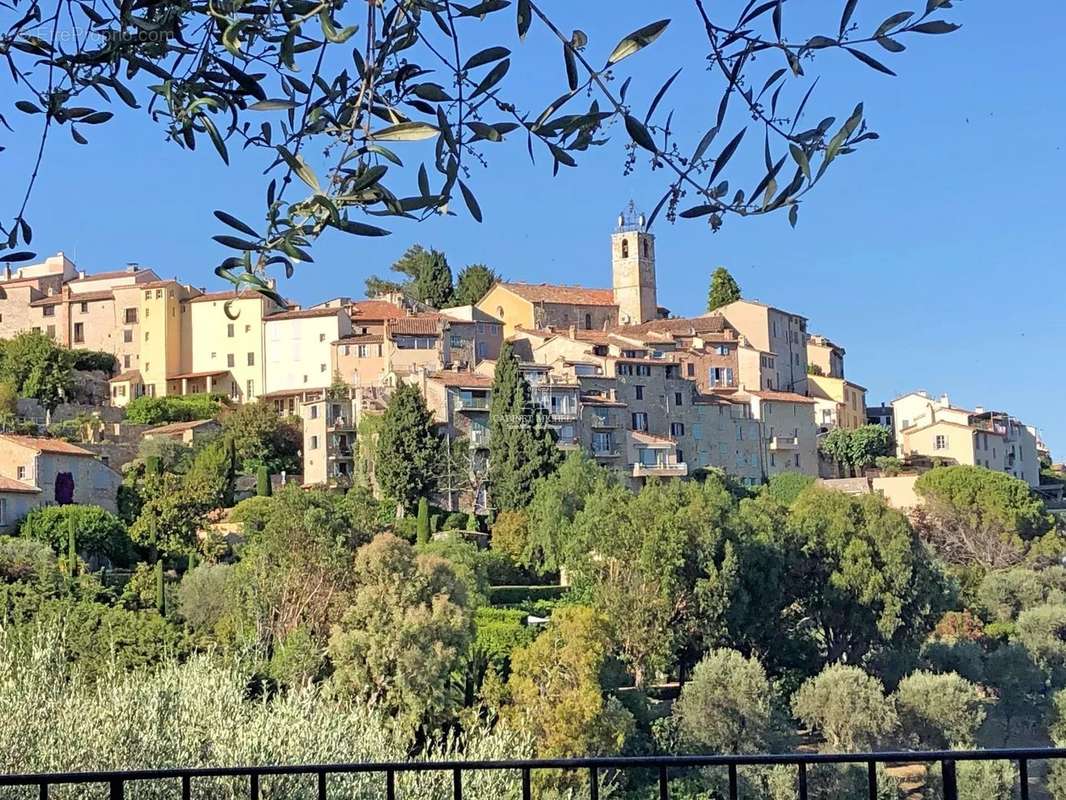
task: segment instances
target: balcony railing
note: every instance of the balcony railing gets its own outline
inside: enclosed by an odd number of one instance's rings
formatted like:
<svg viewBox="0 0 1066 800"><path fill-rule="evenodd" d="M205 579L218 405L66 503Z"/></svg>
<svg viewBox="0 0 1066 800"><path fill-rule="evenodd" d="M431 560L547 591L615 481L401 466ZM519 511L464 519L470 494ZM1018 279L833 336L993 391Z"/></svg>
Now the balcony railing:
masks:
<svg viewBox="0 0 1066 800"><path fill-rule="evenodd" d="M457 395L455 398L455 409L465 411L471 410L478 411L487 411L490 407L490 398L486 397L465 397Z"/></svg>
<svg viewBox="0 0 1066 800"><path fill-rule="evenodd" d="M471 430L469 434L469 442L472 447L488 447L490 432L487 430L479 430L475 431Z"/></svg>
<svg viewBox="0 0 1066 800"><path fill-rule="evenodd" d="M769 450L794 450L799 448L799 439L795 436L772 436L769 441Z"/></svg>
<svg viewBox="0 0 1066 800"><path fill-rule="evenodd" d="M269 765L255 767L195 767L195 768L0 775L0 787L24 787L47 799L52 787L83 786L81 796L125 800L127 788L133 796L154 781L157 789L179 788L181 798L217 796L220 782L229 783L227 796L238 797L245 792L249 800L260 800L261 797L285 797L287 800L328 800L331 795L331 778L365 776L368 783L378 783L378 790L386 800L463 800L464 778L475 778L474 773L503 772L512 775L523 800L532 800L533 773L560 769L587 782L589 800L598 800L613 775L640 771L656 781L660 800L670 800L671 778L695 768L723 767L728 782L728 798L739 798L741 768L794 767L797 800L809 800L809 771L819 765L858 765L866 769L866 790L861 794L870 800L878 798L878 766L910 764L936 765L929 769L940 773L943 800L959 800L957 764L971 762L1009 761L1017 767L1017 795L1021 800L1030 800L1030 762L1066 759L1066 748L1019 748L1019 749L818 754L816 753L468 761L382 762L331 765ZM422 786L421 792L405 791L408 773L439 775L439 780ZM348 787L333 781L333 796L350 795ZM274 780L303 776L307 780L279 781L281 785L274 789ZM473 780L465 781L471 792L477 793Z"/></svg>
<svg viewBox="0 0 1066 800"><path fill-rule="evenodd" d="M674 463L667 463L647 464L638 462L633 464L633 477L649 477L653 476L668 477L683 477L687 475L688 471L688 467L686 462Z"/></svg>
<svg viewBox="0 0 1066 800"><path fill-rule="evenodd" d="M590 427L595 428L615 428L619 426L616 418L605 416L594 415L590 417L589 422Z"/></svg>

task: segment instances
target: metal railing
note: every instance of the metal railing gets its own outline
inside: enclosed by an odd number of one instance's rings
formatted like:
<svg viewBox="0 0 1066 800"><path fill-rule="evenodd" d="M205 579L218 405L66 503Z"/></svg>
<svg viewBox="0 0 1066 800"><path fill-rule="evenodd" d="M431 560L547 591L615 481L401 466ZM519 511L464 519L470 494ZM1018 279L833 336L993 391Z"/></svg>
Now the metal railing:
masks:
<svg viewBox="0 0 1066 800"><path fill-rule="evenodd" d="M1030 800L1029 762L1066 759L1066 748L1024 748L956 751L915 751L837 754L798 753L790 754L718 755L521 760L357 763L320 765L277 765L246 767L218 767L0 775L0 787L21 787L35 789L40 800L47 800L50 787L93 784L106 786L108 800L124 800L128 785L152 781L167 781L180 786L182 800L190 800L194 781L221 778L247 779L249 800L259 800L261 778L283 776L314 776L318 800L329 800L329 776L379 774L385 800L397 800L397 775L403 773L451 773L452 800L463 800L464 773L490 771L511 772L520 783L522 800L531 800L533 772L560 769L585 778L591 800L598 800L603 776L635 770L656 771L659 800L670 800L670 778L692 768L725 767L728 779L728 798L737 800L740 786L738 774L739 767L796 766L796 800L809 799L808 772L812 765L859 765L866 766L868 799L876 800L878 789L878 766L909 764L938 764L944 800L959 800L957 763L975 761L1008 761L1017 765L1019 800Z"/></svg>

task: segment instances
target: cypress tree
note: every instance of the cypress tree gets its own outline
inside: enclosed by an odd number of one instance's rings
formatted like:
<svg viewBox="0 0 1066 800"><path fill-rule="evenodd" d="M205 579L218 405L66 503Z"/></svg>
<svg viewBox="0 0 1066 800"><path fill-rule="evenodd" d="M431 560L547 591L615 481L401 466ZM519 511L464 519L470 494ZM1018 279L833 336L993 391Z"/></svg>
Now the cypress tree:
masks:
<svg viewBox="0 0 1066 800"><path fill-rule="evenodd" d="M531 401L530 387L520 372L518 359L510 343L505 341L496 364L490 409L489 478L493 506L497 511L525 508L532 497L532 489L535 479L551 474L559 463L560 458L555 435L549 425L547 411Z"/></svg>
<svg viewBox="0 0 1066 800"><path fill-rule="evenodd" d="M75 577L77 570L76 533L74 517L70 514L67 521L67 550L68 568L70 576Z"/></svg>
<svg viewBox="0 0 1066 800"><path fill-rule="evenodd" d="M155 564L156 606L158 611L161 616L165 616L165 585L162 559L158 559Z"/></svg>
<svg viewBox="0 0 1066 800"><path fill-rule="evenodd" d="M383 496L397 503L405 513L414 510L420 498L428 496L435 486L437 469L442 443L435 431L435 423L417 387L404 385L395 391L383 415L378 440L375 474Z"/></svg>
<svg viewBox="0 0 1066 800"><path fill-rule="evenodd" d="M741 299L741 290L729 271L723 267L718 267L712 275L708 296L708 311L713 311L723 306Z"/></svg>
<svg viewBox="0 0 1066 800"><path fill-rule="evenodd" d="M268 497L272 496L272 489L269 472L265 465L262 465L257 468L256 478L257 490L257 496L264 497Z"/></svg>
<svg viewBox="0 0 1066 800"><path fill-rule="evenodd" d="M416 531L418 544L425 544L429 542L430 537L429 505L425 496L418 499L417 522L417 526Z"/></svg>

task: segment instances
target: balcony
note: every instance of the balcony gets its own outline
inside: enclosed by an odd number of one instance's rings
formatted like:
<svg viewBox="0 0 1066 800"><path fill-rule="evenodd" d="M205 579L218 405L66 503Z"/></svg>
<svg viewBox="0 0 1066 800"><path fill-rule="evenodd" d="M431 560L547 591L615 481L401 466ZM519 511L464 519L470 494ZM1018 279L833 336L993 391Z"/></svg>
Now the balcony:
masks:
<svg viewBox="0 0 1066 800"><path fill-rule="evenodd" d="M799 449L799 439L795 436L788 437L778 436L774 436L769 439L769 449L772 451L793 451Z"/></svg>
<svg viewBox="0 0 1066 800"><path fill-rule="evenodd" d="M356 426L354 421L342 415L338 415L331 420L328 426L330 430L339 430L350 431L355 430Z"/></svg>
<svg viewBox="0 0 1066 800"><path fill-rule="evenodd" d="M471 448L481 448L488 447L490 435L488 430L473 430L469 432L468 438Z"/></svg>
<svg viewBox="0 0 1066 800"><path fill-rule="evenodd" d="M608 429L618 428L618 423L613 417L594 415L589 418L589 424L591 428Z"/></svg>
<svg viewBox="0 0 1066 800"><path fill-rule="evenodd" d="M454 406L457 411L488 411L490 407L490 397L484 397L476 396L465 397L457 394L454 399Z"/></svg>
<svg viewBox="0 0 1066 800"><path fill-rule="evenodd" d="M633 469L632 473L633 477L685 477L688 473L687 462L646 464L638 462L633 464Z"/></svg>
<svg viewBox="0 0 1066 800"><path fill-rule="evenodd" d="M616 449L593 449L592 452L593 457L598 458L617 458L620 454Z"/></svg>

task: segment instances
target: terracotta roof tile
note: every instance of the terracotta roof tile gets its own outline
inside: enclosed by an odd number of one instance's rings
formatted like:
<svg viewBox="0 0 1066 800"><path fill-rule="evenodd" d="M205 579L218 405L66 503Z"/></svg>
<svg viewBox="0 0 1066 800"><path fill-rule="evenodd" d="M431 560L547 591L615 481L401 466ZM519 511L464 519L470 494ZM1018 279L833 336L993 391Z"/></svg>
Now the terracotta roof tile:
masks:
<svg viewBox="0 0 1066 800"><path fill-rule="evenodd" d="M492 376L469 372L442 371L427 375L427 379L437 382L449 387L481 389L491 389L494 381Z"/></svg>
<svg viewBox="0 0 1066 800"><path fill-rule="evenodd" d="M610 329L614 332L623 335L637 335L647 333L667 333L685 335L694 335L702 333L714 333L723 332L731 327L722 315L711 314L695 317L654 320L637 325L617 326Z"/></svg>
<svg viewBox="0 0 1066 800"><path fill-rule="evenodd" d="M142 435L166 435L193 430L201 426L215 424L215 420L209 419L197 420L171 423L144 431Z"/></svg>
<svg viewBox="0 0 1066 800"><path fill-rule="evenodd" d="M110 290L100 290L91 292L72 293L69 297L65 298L67 302L72 304L76 303L109 300L114 300L114 293Z"/></svg>
<svg viewBox="0 0 1066 800"><path fill-rule="evenodd" d="M27 493L39 493L41 490L35 487L7 477L0 476L0 493L6 492Z"/></svg>
<svg viewBox="0 0 1066 800"><path fill-rule="evenodd" d="M553 284L544 284L516 283L508 282L498 284L529 302L540 303L551 303L596 306L616 306L612 290Z"/></svg>
<svg viewBox="0 0 1066 800"><path fill-rule="evenodd" d="M190 303L225 300L244 299L259 299L266 301L266 297L252 290L243 290L239 294L235 291L231 290L229 291L211 292L199 295L188 299Z"/></svg>
<svg viewBox="0 0 1066 800"><path fill-rule="evenodd" d="M350 309L353 320L381 320L398 318L405 316L405 311L399 306L391 302L378 300L360 300L351 304Z"/></svg>
<svg viewBox="0 0 1066 800"><path fill-rule="evenodd" d="M270 314L264 317L264 322L322 317L336 317L338 314L343 313L343 309L337 308L319 308L317 309L303 309L287 311L283 311Z"/></svg>
<svg viewBox="0 0 1066 800"><path fill-rule="evenodd" d="M766 401L790 402L797 403L816 404L817 399L791 392L786 392L762 390L757 391L753 390L745 390L748 395L754 396Z"/></svg>
<svg viewBox="0 0 1066 800"><path fill-rule="evenodd" d="M387 324L387 329L390 334L412 335L427 335L436 336L440 334L441 316L434 314L421 314L417 315L407 316L391 320Z"/></svg>
<svg viewBox="0 0 1066 800"><path fill-rule="evenodd" d="M642 444L664 446L676 446L676 441L672 439L651 434L646 432L636 431L630 431L630 435L634 441Z"/></svg>
<svg viewBox="0 0 1066 800"><path fill-rule="evenodd" d="M128 370L110 379L110 382L118 382L141 381L141 376L139 370Z"/></svg>
<svg viewBox="0 0 1066 800"><path fill-rule="evenodd" d="M0 434L0 441L4 441L43 453L95 457L93 453L63 440L5 434Z"/></svg>
<svg viewBox="0 0 1066 800"><path fill-rule="evenodd" d="M88 282L137 275L155 275L154 271L150 268L139 268L135 270L127 269L115 270L99 273L85 275L83 278L76 278L70 282Z"/></svg>

